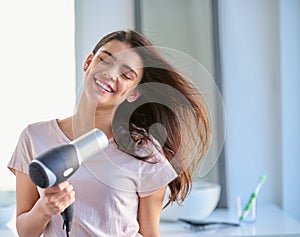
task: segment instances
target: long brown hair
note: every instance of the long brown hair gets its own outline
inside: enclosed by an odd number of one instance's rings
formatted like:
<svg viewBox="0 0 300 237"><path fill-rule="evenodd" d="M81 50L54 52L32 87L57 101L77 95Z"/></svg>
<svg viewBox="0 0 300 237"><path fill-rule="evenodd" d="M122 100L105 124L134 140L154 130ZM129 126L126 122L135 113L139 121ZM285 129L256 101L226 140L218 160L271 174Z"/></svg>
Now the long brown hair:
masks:
<svg viewBox="0 0 300 237"><path fill-rule="evenodd" d="M160 142L163 142L162 149L165 156L169 161L177 172L178 176L168 184L170 191L169 200L168 204L175 201L182 202L191 190L193 171L207 151L210 143L211 137L209 114L204 99L196 88L169 64L160 54L149 40L139 33L135 31L130 30L128 31L119 31L113 32L103 37L93 49L93 53L96 54L99 48L112 40L117 40L129 44L141 57L144 63L144 70L141 85L150 85L144 90L148 93L155 94L163 103L152 102L142 93L143 97L138 99L144 101L130 116L130 131L131 135L138 134L142 137L149 139L149 129L151 125L159 123L165 128L164 133L157 129L155 138ZM167 94L163 88L159 91L156 85L152 88L153 83L170 86L177 93L173 94L169 90ZM133 104L124 102L125 106L120 106L125 112ZM189 106L181 101L177 95L179 93L184 96ZM122 116L118 116L118 120L113 121L122 125ZM190 149L196 150L192 155ZM136 156L138 158L143 159L145 158ZM128 143L132 142L131 138ZM173 111L176 107L177 111ZM134 141L139 142L139 140Z"/></svg>

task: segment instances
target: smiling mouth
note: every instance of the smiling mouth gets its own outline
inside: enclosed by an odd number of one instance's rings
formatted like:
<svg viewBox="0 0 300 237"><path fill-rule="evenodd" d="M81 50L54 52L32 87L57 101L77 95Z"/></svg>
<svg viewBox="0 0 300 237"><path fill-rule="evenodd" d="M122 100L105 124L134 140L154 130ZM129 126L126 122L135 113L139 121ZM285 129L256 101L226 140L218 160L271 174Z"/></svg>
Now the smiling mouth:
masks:
<svg viewBox="0 0 300 237"><path fill-rule="evenodd" d="M103 89L103 90L107 92L112 93L114 92L112 88L108 85L99 80L96 79L95 81L97 85Z"/></svg>

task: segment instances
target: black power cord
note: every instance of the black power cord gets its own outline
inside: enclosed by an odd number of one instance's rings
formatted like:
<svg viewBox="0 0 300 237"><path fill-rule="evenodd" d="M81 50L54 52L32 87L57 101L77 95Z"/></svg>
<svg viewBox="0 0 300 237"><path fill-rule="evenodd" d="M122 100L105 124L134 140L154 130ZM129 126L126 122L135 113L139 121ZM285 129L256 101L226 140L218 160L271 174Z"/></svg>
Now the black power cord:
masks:
<svg viewBox="0 0 300 237"><path fill-rule="evenodd" d="M68 223L69 222L64 221L63 225L63 229L64 229L66 233L66 237L69 237L70 227Z"/></svg>
<svg viewBox="0 0 300 237"><path fill-rule="evenodd" d="M63 224L63 229L64 229L66 233L66 237L69 237L69 232L71 231L72 221L73 219L74 205L72 204L64 210L61 214L62 217L64 221Z"/></svg>

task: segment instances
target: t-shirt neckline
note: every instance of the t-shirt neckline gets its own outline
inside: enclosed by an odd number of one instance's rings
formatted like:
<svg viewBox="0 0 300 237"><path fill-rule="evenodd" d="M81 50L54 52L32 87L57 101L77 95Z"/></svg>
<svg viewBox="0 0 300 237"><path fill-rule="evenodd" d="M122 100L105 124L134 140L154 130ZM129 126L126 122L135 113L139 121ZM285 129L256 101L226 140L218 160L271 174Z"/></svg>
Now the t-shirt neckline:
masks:
<svg viewBox="0 0 300 237"><path fill-rule="evenodd" d="M53 126L54 126L56 130L59 135L65 142L70 143L71 141L60 128L58 124L58 119L54 119L53 122ZM109 144L110 143L113 143L114 142L114 138L112 137L108 139Z"/></svg>

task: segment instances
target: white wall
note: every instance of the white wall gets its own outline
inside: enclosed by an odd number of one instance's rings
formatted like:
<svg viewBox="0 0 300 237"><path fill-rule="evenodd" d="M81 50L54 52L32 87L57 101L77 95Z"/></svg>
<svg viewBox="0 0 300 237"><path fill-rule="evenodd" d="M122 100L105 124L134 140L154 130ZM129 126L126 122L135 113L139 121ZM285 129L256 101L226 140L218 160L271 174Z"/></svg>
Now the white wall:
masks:
<svg viewBox="0 0 300 237"><path fill-rule="evenodd" d="M282 178L281 139L281 105L280 74L279 15L279 0L273 0L227 0L219 1L221 46L223 77L223 91L225 104L227 127L227 136L225 141L226 161L226 170L228 197L228 205L234 207L237 195L247 199L256 186L259 176L264 173L268 176L267 180L258 198L258 202L271 202L282 205Z"/></svg>
<svg viewBox="0 0 300 237"><path fill-rule="evenodd" d="M283 207L290 213L300 221L300 183L300 148L299 144L300 140L300 1L296 0L280 0L280 24L281 32L280 36L281 42L281 85L282 121L282 152L283 190Z"/></svg>
<svg viewBox="0 0 300 237"><path fill-rule="evenodd" d="M227 114L226 167L229 206L234 206L236 195L248 196L255 187L259 175L263 173L268 175L267 181L259 196L258 202L272 202L282 207L292 216L300 220L300 188L299 184L300 176L300 148L299 144L300 138L300 49L300 2L296 0L248 0L244 1L234 0L220 1L220 18L224 97Z"/></svg>

